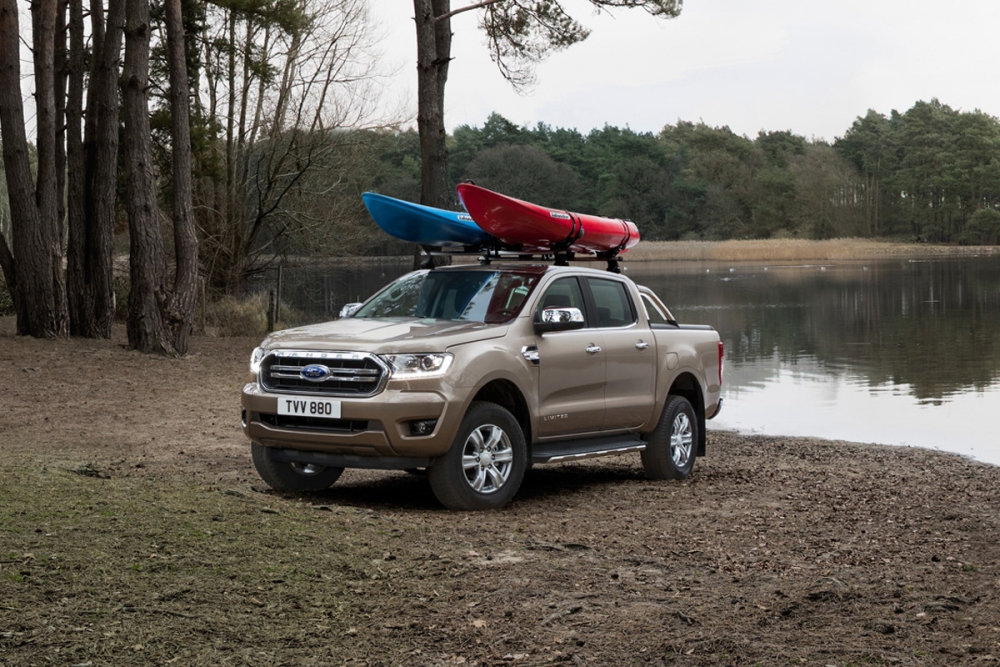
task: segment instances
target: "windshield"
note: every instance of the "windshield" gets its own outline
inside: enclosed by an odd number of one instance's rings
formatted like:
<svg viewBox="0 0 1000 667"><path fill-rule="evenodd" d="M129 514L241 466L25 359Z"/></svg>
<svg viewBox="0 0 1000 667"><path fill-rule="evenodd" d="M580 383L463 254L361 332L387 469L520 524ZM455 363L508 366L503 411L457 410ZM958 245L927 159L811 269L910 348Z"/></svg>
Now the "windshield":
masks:
<svg viewBox="0 0 1000 667"><path fill-rule="evenodd" d="M502 323L516 317L538 280L538 275L494 270L475 271L421 271L404 276L377 294L353 315L359 318L425 318L490 323Z"/></svg>

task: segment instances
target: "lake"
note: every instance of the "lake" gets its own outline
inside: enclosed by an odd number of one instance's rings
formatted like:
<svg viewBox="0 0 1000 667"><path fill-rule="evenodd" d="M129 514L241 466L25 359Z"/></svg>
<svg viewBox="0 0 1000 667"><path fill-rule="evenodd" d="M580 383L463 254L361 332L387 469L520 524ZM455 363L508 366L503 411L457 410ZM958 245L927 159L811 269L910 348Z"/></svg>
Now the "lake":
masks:
<svg viewBox="0 0 1000 667"><path fill-rule="evenodd" d="M1000 409L1000 256L941 260L904 259L789 265L770 263L740 264L656 262L625 263L627 275L657 292L680 322L710 324L718 330L725 344L724 409L708 428L771 435L800 435L861 442L922 447L960 453L988 463L1000 464L1000 437L992 419ZM316 320L332 318L344 302L363 299L410 267L408 262L388 261L351 267L286 271L283 298Z"/></svg>
<svg viewBox="0 0 1000 667"><path fill-rule="evenodd" d="M724 409L710 427L773 435L801 435L862 442L925 447L959 453L1000 465L1000 440L993 419L1000 406L1000 257L954 260L905 260L799 265L722 265L676 266L635 264L628 275L658 292L679 320L711 324L721 333L726 351Z"/></svg>

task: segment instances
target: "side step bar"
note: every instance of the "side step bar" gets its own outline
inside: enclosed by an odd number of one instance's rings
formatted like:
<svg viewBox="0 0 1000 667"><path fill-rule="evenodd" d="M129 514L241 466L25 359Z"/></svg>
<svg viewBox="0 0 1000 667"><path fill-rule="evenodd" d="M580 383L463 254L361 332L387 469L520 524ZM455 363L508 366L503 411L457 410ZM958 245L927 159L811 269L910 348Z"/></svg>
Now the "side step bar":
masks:
<svg viewBox="0 0 1000 667"><path fill-rule="evenodd" d="M642 451L646 448L646 442L633 435L590 438L583 440L571 440L536 443L532 448L532 464L539 464L581 459Z"/></svg>

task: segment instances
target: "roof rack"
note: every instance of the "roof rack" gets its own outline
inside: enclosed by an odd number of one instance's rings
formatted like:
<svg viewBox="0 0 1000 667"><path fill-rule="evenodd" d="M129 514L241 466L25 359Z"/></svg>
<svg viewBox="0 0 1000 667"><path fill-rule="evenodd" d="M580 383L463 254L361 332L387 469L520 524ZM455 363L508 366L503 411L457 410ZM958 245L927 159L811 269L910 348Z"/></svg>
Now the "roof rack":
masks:
<svg viewBox="0 0 1000 667"><path fill-rule="evenodd" d="M607 261L607 271L617 274L621 273L619 254L620 248L602 252L582 253L565 250L546 252L532 252L510 247L466 246L460 249L421 245L423 258L420 264L421 268L431 269L435 268L433 258L437 256L478 256L478 260L481 265L489 265L494 261L535 261L550 262L557 266L568 266L570 262L597 261Z"/></svg>

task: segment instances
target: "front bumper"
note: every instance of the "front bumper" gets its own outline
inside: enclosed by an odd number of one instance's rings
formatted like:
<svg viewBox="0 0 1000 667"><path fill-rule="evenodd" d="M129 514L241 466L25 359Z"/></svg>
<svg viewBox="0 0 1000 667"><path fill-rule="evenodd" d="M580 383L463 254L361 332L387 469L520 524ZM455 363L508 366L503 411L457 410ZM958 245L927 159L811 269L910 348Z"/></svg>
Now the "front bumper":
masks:
<svg viewBox="0 0 1000 667"><path fill-rule="evenodd" d="M241 401L244 434L251 440L269 448L342 456L346 462L360 457L378 457L396 459L426 459L443 455L450 448L461 421L464 397L447 393L449 387L438 381L433 389L414 387L414 383L399 383L396 388L391 380L387 388L374 396L362 398L337 398L341 403L341 419L333 420L278 417L277 401L290 395L266 392L254 381L243 386ZM411 422L437 420L433 431L427 435L414 435L411 431ZM383 467L369 460L345 467ZM309 398L298 394L295 398Z"/></svg>

